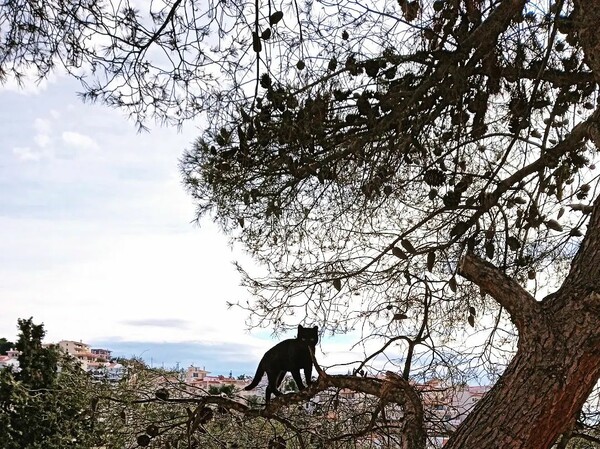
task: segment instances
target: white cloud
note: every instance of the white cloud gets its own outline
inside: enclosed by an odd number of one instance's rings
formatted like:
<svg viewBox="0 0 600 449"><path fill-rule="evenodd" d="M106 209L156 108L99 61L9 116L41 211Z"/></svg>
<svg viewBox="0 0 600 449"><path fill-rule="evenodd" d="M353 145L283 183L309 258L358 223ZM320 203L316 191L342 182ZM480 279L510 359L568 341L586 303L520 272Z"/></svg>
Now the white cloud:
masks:
<svg viewBox="0 0 600 449"><path fill-rule="evenodd" d="M36 143L40 148L44 148L47 147L51 140L49 135L45 134L39 134L34 137L35 144Z"/></svg>
<svg viewBox="0 0 600 449"><path fill-rule="evenodd" d="M98 149L98 145L95 140L87 135L82 134L77 132L67 131L62 132L62 138L63 142L70 146L77 148L88 149Z"/></svg>
<svg viewBox="0 0 600 449"><path fill-rule="evenodd" d="M42 152L32 150L30 147L14 147L12 151L17 157L19 160L26 161L36 161L36 162L40 160L42 156Z"/></svg>
<svg viewBox="0 0 600 449"><path fill-rule="evenodd" d="M39 117L34 120L33 125L34 129L40 134L49 134L52 130L51 122L47 119L39 118Z"/></svg>
<svg viewBox="0 0 600 449"><path fill-rule="evenodd" d="M48 148L51 141L52 125L50 120L37 117L33 123L33 127L36 133L33 139L36 144L40 148Z"/></svg>

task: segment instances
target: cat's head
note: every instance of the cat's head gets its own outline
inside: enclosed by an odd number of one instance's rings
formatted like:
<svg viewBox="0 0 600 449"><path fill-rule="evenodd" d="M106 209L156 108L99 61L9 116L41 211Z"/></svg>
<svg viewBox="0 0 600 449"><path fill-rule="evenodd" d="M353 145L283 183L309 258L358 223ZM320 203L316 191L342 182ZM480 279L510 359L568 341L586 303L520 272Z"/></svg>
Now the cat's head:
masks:
<svg viewBox="0 0 600 449"><path fill-rule="evenodd" d="M298 325L298 329L297 338L307 343L312 346L316 346L318 342L318 326L310 327L303 327L302 325Z"/></svg>

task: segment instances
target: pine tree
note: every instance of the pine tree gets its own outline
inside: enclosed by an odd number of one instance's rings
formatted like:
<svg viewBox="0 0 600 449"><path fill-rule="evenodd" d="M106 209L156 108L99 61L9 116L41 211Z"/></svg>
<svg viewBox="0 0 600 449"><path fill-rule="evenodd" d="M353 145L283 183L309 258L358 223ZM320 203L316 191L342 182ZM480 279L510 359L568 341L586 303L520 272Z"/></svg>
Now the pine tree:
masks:
<svg viewBox="0 0 600 449"><path fill-rule="evenodd" d="M38 449L89 448L95 438L89 410L93 388L84 372L70 360L62 358L56 348L43 346L42 342L45 332L42 324L37 325L31 319L18 319L19 335L15 346L20 352L18 369L14 370L7 368L0 371L0 442L2 449Z"/></svg>

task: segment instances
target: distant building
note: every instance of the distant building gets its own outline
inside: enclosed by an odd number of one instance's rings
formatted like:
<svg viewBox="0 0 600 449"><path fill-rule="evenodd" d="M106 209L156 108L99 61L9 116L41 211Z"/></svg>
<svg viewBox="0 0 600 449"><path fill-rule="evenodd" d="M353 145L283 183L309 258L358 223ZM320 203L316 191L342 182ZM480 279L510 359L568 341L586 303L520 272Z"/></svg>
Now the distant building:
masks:
<svg viewBox="0 0 600 449"><path fill-rule="evenodd" d="M188 367L185 373L185 382L190 383L194 382L201 381L210 373L203 368L196 367L192 365Z"/></svg>
<svg viewBox="0 0 600 449"><path fill-rule="evenodd" d="M112 350L101 348L93 348L89 345L81 341L65 340L61 340L56 346L64 353L72 357L78 361L82 369L90 373L93 378L99 380L117 381L123 378L126 372L126 367L119 363L112 361Z"/></svg>
<svg viewBox="0 0 600 449"><path fill-rule="evenodd" d="M14 349L8 350L6 355L0 355L0 369L7 368L11 369L13 371L19 371L19 364L18 357L20 352Z"/></svg>
<svg viewBox="0 0 600 449"><path fill-rule="evenodd" d="M76 359L80 364L83 369L87 371L88 369L97 367L96 362L97 356L91 352L91 346L80 341L62 340L57 344L60 350Z"/></svg>
<svg viewBox="0 0 600 449"><path fill-rule="evenodd" d="M115 382L121 380L126 373L127 368L123 365L119 363L113 362L108 362L102 366L90 369L88 371L92 377L97 380L105 380L111 382Z"/></svg>
<svg viewBox="0 0 600 449"><path fill-rule="evenodd" d="M96 360L98 360L102 359L107 362L111 360L111 355L112 351L107 349L91 348L91 353L95 355L96 356Z"/></svg>
<svg viewBox="0 0 600 449"><path fill-rule="evenodd" d="M208 391L210 387L219 387L227 385L232 385L238 389L241 389L250 383L248 380L242 380L234 378L230 373L229 378L222 375L216 376L208 376L210 372L203 369L193 366L188 367L185 373L184 378L185 383L193 387Z"/></svg>
<svg viewBox="0 0 600 449"><path fill-rule="evenodd" d="M58 347L64 352L72 355L76 355L82 353L91 353L91 346L80 341L62 340L58 342Z"/></svg>

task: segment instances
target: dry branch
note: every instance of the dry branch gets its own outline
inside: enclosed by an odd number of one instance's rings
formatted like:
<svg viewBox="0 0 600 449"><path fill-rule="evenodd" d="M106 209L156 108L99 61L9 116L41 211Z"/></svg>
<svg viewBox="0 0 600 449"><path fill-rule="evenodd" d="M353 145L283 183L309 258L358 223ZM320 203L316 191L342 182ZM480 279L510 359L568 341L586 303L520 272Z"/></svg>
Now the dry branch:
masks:
<svg viewBox="0 0 600 449"><path fill-rule="evenodd" d="M503 272L490 263L469 252L461 259L458 269L458 273L467 279L473 282L490 295L503 307L509 312L511 319L521 333L536 332L538 328L534 325L539 321L541 308L538 302L514 280L510 278Z"/></svg>

